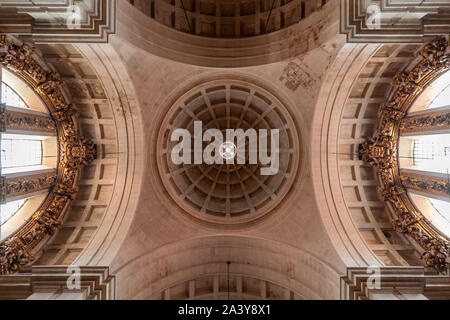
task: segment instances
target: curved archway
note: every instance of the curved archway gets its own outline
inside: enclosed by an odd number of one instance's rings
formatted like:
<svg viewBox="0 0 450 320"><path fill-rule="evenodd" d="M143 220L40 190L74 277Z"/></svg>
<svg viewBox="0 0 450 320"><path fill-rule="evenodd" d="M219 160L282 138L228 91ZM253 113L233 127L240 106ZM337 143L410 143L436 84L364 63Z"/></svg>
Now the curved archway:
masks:
<svg viewBox="0 0 450 320"><path fill-rule="evenodd" d="M185 33L166 26L145 15L126 1L118 1L117 35L121 38L144 50L161 57L189 64L210 67L242 67L266 64L280 61L297 56L318 47L326 41L338 34L339 28L339 1L329 1L319 10L313 13L308 17L286 28L267 34L244 38L233 39L215 38L204 37Z"/></svg>
<svg viewBox="0 0 450 320"><path fill-rule="evenodd" d="M125 238L134 216L136 207L141 190L142 173L145 165L145 147L141 122L139 103L135 94L133 86L126 69L114 49L109 45L78 45L77 47L87 60L96 73L104 88L105 92L112 104L112 111L116 127L117 147L117 165L114 188L112 196L98 229L85 249L73 263L80 265L110 265Z"/></svg>
<svg viewBox="0 0 450 320"><path fill-rule="evenodd" d="M115 271L118 286L117 291L119 299L147 299L158 296L168 289L173 288L206 275L210 277L219 276L227 273L227 261L231 262L230 267L230 274L247 278L261 279L287 290L286 294L291 296L291 292L296 298L315 299L339 299L339 274L335 269L318 258L306 252L279 242L251 237L239 236L206 236L191 239L187 239L161 246L152 251L143 253L125 264ZM177 297L174 292L171 297Z"/></svg>

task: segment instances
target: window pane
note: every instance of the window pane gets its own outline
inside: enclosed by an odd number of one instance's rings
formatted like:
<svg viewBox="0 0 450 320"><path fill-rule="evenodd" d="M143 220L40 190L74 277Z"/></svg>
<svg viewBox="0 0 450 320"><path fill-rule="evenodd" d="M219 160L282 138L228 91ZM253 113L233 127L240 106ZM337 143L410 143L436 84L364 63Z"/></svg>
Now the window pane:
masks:
<svg viewBox="0 0 450 320"><path fill-rule="evenodd" d="M1 140L1 157L0 163L3 174L3 169L9 169L8 171L12 170L16 172L22 168L40 165L42 164L42 142L38 138L22 137L14 135L3 134Z"/></svg>
<svg viewBox="0 0 450 320"><path fill-rule="evenodd" d="M25 198L24 200L20 200L9 202L5 204L0 205L1 225L2 225L10 219L13 215L17 213L27 200Z"/></svg>
<svg viewBox="0 0 450 320"><path fill-rule="evenodd" d="M450 84L443 89L443 90L439 92L430 104L428 108L430 109L435 108L437 108L450 105Z"/></svg>
<svg viewBox="0 0 450 320"><path fill-rule="evenodd" d="M422 136L414 138L413 147L413 151L414 169L433 172L445 173L450 172L450 134L438 134L436 135Z"/></svg>
<svg viewBox="0 0 450 320"><path fill-rule="evenodd" d="M2 83L1 88L1 103L5 103L10 106L22 108L27 108L26 104L25 103L20 97L17 93L4 83Z"/></svg>
<svg viewBox="0 0 450 320"><path fill-rule="evenodd" d="M413 191L409 190L408 194L417 209L421 212L425 219L441 232L447 236L450 236L450 198L449 202L432 198L417 194Z"/></svg>
<svg viewBox="0 0 450 320"><path fill-rule="evenodd" d="M450 223L450 202L434 199L429 199L430 204L431 204L436 211L448 222Z"/></svg>

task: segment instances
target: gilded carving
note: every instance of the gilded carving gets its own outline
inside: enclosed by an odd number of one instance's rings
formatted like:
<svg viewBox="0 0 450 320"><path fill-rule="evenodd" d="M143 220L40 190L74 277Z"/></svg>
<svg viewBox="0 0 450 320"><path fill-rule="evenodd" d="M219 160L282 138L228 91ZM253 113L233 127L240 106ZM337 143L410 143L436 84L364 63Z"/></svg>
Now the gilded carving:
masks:
<svg viewBox="0 0 450 320"><path fill-rule="evenodd" d="M405 212L401 212L392 222L394 230L395 230L400 233L410 233L414 230L414 226L418 224L421 219L422 218L417 218L412 215L408 212L407 211Z"/></svg>
<svg viewBox="0 0 450 320"><path fill-rule="evenodd" d="M5 177L1 176L0 177L0 202L1 204L5 203L6 199L6 188Z"/></svg>
<svg viewBox="0 0 450 320"><path fill-rule="evenodd" d="M4 132L6 129L6 115L5 113L6 109L6 105L4 104L0 104L0 132Z"/></svg>
<svg viewBox="0 0 450 320"><path fill-rule="evenodd" d="M69 201L69 197L65 196L58 195L54 197L47 209L47 212L49 212L53 215L57 215L61 213L66 205Z"/></svg>
<svg viewBox="0 0 450 320"><path fill-rule="evenodd" d="M427 129L425 130L430 130L444 128L450 128L450 112L445 113L439 113L428 115L408 117L403 119L399 128L403 131L417 131Z"/></svg>
<svg viewBox="0 0 450 320"><path fill-rule="evenodd" d="M398 88L397 92L401 93L403 95L408 95L414 93L414 92L418 86L417 82L415 81L419 80L414 76L414 73L410 73L405 71L402 71L396 75L391 83L392 86L397 86Z"/></svg>
<svg viewBox="0 0 450 320"><path fill-rule="evenodd" d="M27 264L31 260L31 255L27 251L24 245L17 241L10 241L12 242L7 242L0 244L0 268L1 274L7 274L14 273L19 271L21 265Z"/></svg>
<svg viewBox="0 0 450 320"><path fill-rule="evenodd" d="M82 167L88 164L96 158L97 147L92 141L81 136L76 121L76 111L67 101L61 89L62 81L60 75L46 71L33 57L33 50L28 44L19 45L12 41L5 35L0 35L0 64L12 71L30 85L48 107L51 117L41 117L28 114L20 114L16 115L4 109L4 105L0 110L0 125L11 128L24 130L40 128L58 132L59 145L59 161L56 174L12 179L5 179L0 176L0 200L4 201L6 197L33 192L43 188L50 188L50 192L40 209L36 212L28 222L10 238L0 244L0 273L5 274L19 271L20 266L32 261L32 250L49 235L53 234L61 225L63 212L77 191L77 177Z"/></svg>
<svg viewBox="0 0 450 320"><path fill-rule="evenodd" d="M377 171L380 184L378 191L381 199L389 203L393 213L393 226L396 231L410 235L424 250L422 258L428 266L432 266L441 272L449 269L450 261L450 249L449 242L431 225L427 221L412 203L407 194L405 188L419 189L438 194L449 194L449 186L447 182L441 179L423 179L409 175L400 176L397 154L398 142L400 129L416 131L423 127L440 128L450 125L449 113L431 114L413 117L405 117L407 112L415 98L434 77L450 68L450 47L447 39L439 39L423 47L419 54L424 58L412 70L400 72L393 80L394 91L387 103L382 106L379 112L379 119L376 131L360 148L360 155L363 160L373 166Z"/></svg>
<svg viewBox="0 0 450 320"><path fill-rule="evenodd" d="M450 48L448 42L445 38L440 38L433 41L432 43L426 44L419 54L423 57L428 61L430 61L435 68L444 67L450 65Z"/></svg>
<svg viewBox="0 0 450 320"><path fill-rule="evenodd" d="M71 122L73 116L77 116L77 111L72 107L70 106L66 108L52 113L52 116L55 120L56 121Z"/></svg>
<svg viewBox="0 0 450 320"><path fill-rule="evenodd" d="M66 165L71 168L76 169L82 166L87 165L95 159L97 154L96 145L89 139L83 137L75 136L63 140L61 149L60 150L60 161Z"/></svg>
<svg viewBox="0 0 450 320"><path fill-rule="evenodd" d="M49 188L56 183L56 174L51 173L49 174L40 175L32 176L28 176L21 178L8 178L4 179L4 195L5 199L12 197L18 196L35 192Z"/></svg>
<svg viewBox="0 0 450 320"><path fill-rule="evenodd" d="M450 194L450 186L447 180L442 179L423 177L424 176L419 177L412 175L400 175L400 179L404 187L417 190L428 191L432 191L431 193L437 194L441 194L445 196Z"/></svg>
<svg viewBox="0 0 450 320"><path fill-rule="evenodd" d="M61 226L61 221L60 221L56 219L48 212L46 212L46 213L42 215L38 221L44 228L45 232L51 235Z"/></svg>
<svg viewBox="0 0 450 320"><path fill-rule="evenodd" d="M374 136L374 138L370 138L365 142L362 145L360 152L363 161L367 162L372 165L382 170L390 169L393 165L396 142L391 137L380 133L380 135Z"/></svg>
<svg viewBox="0 0 450 320"><path fill-rule="evenodd" d="M16 112L7 110L3 112L4 116L2 120L5 121L4 127L5 129L31 131L36 131L55 132L56 128L55 122L49 117L34 115L21 112Z"/></svg>

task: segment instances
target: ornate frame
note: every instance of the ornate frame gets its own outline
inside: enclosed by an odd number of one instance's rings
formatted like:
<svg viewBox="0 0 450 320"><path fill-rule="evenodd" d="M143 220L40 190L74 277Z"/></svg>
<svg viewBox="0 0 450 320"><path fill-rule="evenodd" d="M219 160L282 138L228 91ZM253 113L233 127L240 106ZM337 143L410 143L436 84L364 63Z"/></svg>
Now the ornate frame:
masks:
<svg viewBox="0 0 450 320"><path fill-rule="evenodd" d="M59 74L47 71L33 56L33 49L27 44L19 45L2 33L0 37L0 64L14 73L26 82L42 100L50 111L51 117L55 123L58 140L59 157L58 161L56 181L42 205L20 229L0 244L0 274L7 274L19 271L21 265L27 264L33 260L33 252L47 235L52 235L61 225L64 211L77 192L77 183L81 168L95 159L97 155L97 147L92 141L81 136L76 119L76 110L67 101L61 88L62 81ZM6 123L9 119L0 114L0 122ZM3 183L0 187L2 192L6 187Z"/></svg>
<svg viewBox="0 0 450 320"><path fill-rule="evenodd" d="M398 156L398 148L401 129L408 123L404 120L409 109L414 101L422 92L425 87L443 73L450 69L450 44L446 39L442 38L424 46L420 53L423 59L409 71L403 71L396 75L392 83L393 89L388 102L380 108L378 125L372 137L362 144L359 153L361 158L375 168L380 185L378 189L381 199L387 202L393 214L392 224L396 231L411 236L424 250L421 257L427 265L435 268L440 272L446 271L450 265L450 244L447 238L428 222L413 204L406 191L405 181L401 180ZM425 188L433 188L430 184ZM445 189L450 189L448 184Z"/></svg>

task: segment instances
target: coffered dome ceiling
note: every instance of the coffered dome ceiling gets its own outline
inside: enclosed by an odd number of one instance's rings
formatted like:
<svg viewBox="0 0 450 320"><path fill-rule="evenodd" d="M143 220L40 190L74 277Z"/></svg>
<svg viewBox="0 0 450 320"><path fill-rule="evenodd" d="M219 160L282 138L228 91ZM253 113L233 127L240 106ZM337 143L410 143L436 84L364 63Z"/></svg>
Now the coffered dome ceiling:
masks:
<svg viewBox="0 0 450 320"><path fill-rule="evenodd" d="M198 217L216 221L231 222L235 218L240 217L239 221L260 216L272 209L280 202L289 190L297 171L299 159L298 136L294 123L286 109L278 99L268 92L249 83L229 80L211 82L192 89L177 100L168 113L160 131L158 145L158 165L163 183L174 201L188 212ZM173 148L180 142L171 140L172 133L178 128L189 130L193 141L194 133L194 121L202 121L202 132L212 128L220 130L223 135L223 142L231 144L232 164L227 164L226 155L222 155L225 159L222 164L208 164L204 161L200 164L174 164L171 155ZM261 134L260 129L267 130L268 155L274 162L262 166L259 156L257 163L249 164L250 153L256 154L261 151L256 146L262 147L259 140L246 138L245 148L245 157L239 158L238 150L233 150L237 140L226 141L226 129L241 129L245 132L249 129L255 129L256 134ZM279 130L279 164L275 163L276 153L272 154L270 142L273 129ZM275 174L266 174L262 172L270 166L279 166ZM203 149L211 142L203 142ZM193 147L190 152L194 160Z"/></svg>
<svg viewBox="0 0 450 320"><path fill-rule="evenodd" d="M220 1L205 0L201 1L184 0L180 1L146 0L118 1L117 21L118 35L137 46L153 54L169 59L191 64L212 67L238 67L258 65L275 62L297 56L319 46L337 34L339 26L339 2L320 0L288 0L279 2L270 0Z"/></svg>
<svg viewBox="0 0 450 320"><path fill-rule="evenodd" d="M296 23L328 2L327 0L310 0L306 1L294 0L284 0L280 1L270 0L203 0L199 1L187 0L176 1L172 0L129 0L130 3L150 17L163 24L183 32L209 37L228 38L248 37L273 32L287 27Z"/></svg>

